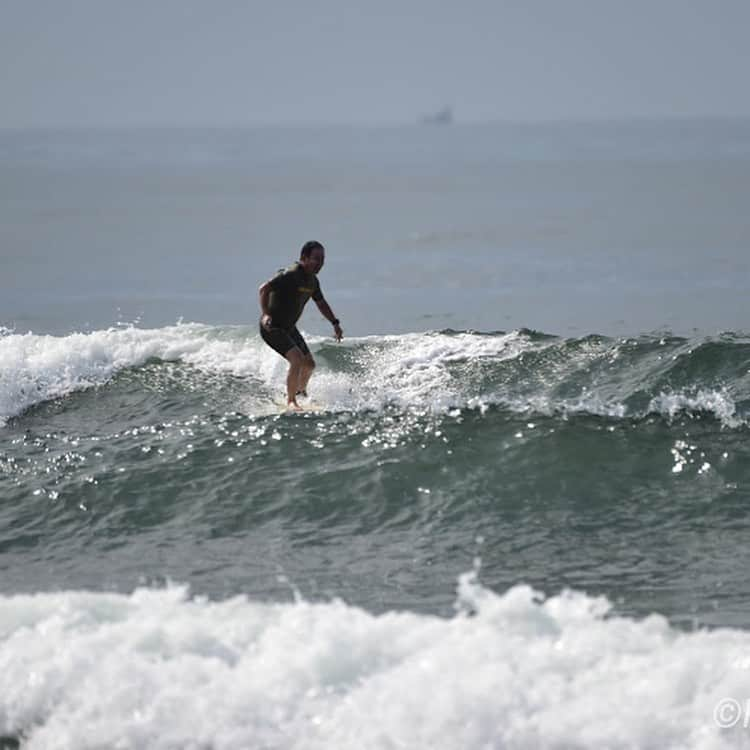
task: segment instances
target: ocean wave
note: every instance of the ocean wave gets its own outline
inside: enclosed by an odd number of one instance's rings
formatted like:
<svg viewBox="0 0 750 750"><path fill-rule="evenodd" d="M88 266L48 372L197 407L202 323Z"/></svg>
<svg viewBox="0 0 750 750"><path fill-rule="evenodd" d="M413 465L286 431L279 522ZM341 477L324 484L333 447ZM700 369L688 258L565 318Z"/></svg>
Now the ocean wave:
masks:
<svg viewBox="0 0 750 750"><path fill-rule="evenodd" d="M732 429L747 425L747 419L738 417L736 404L729 394L722 390L701 390L696 393L690 392L662 393L652 398L645 409L638 409L618 400L606 400L597 394L585 394L573 399L555 399L544 395L525 399L500 398L494 399L472 399L466 404L470 408L485 412L491 407L497 407L518 415L569 418L587 416L618 420L626 419L638 421L654 416L673 422L681 417L697 419L707 416L713 417L724 427Z"/></svg>
<svg viewBox="0 0 750 750"><path fill-rule="evenodd" d="M313 748L390 747L477 748L618 748L701 750L747 746L742 714L731 714L737 700L745 710L749 634L734 630L680 632L657 614L640 620L614 615L607 599L569 590L548 598L521 584L500 595L480 585L473 573L460 577L455 615L449 619L396 610L377 616L339 601L265 604L240 596L220 601L189 597L186 588L138 589L129 595L67 591L0 598L0 729L29 750L114 747Z"/></svg>
<svg viewBox="0 0 750 750"><path fill-rule="evenodd" d="M669 419L673 420L683 413L693 417L705 414L711 414L725 426L731 428L735 428L747 424L746 420L738 417L735 401L725 389L719 390L700 390L694 393L679 392L675 393L662 393L652 399L648 408L649 413L656 413Z"/></svg>
<svg viewBox="0 0 750 750"><path fill-rule="evenodd" d="M484 410L495 407L516 413L566 417L586 415L619 419L639 419L654 415L670 420L710 415L730 430L747 424L746 403L750 398L750 345L745 337L726 334L704 342L665 336L616 340L594 335L576 339L564 339L531 331L486 333L446 331L352 338L339 345L319 336L308 337L319 364L313 382L316 399L333 411L418 410L438 415L456 410ZM197 324L185 324L150 330L132 327L58 337L4 332L0 339L0 423L37 404L108 383L123 370L142 368L153 361L184 363L183 378L190 379L195 372L245 379L251 384L239 409L260 415L284 393L285 361L263 344L254 328L240 326L219 328Z"/></svg>
<svg viewBox="0 0 750 750"><path fill-rule="evenodd" d="M263 366L251 355L243 337L222 335L217 329L198 324L182 324L158 329L141 329L131 326L63 336L6 333L0 340L0 424L37 404L105 384L125 369L141 367L151 360L183 362L205 371L238 375L263 374Z"/></svg>

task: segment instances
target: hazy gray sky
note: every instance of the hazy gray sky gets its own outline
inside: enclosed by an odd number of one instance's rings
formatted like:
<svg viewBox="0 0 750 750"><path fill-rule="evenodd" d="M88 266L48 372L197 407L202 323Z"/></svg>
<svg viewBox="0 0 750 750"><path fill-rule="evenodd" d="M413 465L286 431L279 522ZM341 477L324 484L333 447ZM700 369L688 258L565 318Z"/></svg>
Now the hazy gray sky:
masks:
<svg viewBox="0 0 750 750"><path fill-rule="evenodd" d="M350 122L412 122L420 115L452 104L458 121L713 115L750 115L750 0L465 0L461 2L390 0L265 0L117 0L0 0L0 127L60 125L207 124Z"/></svg>

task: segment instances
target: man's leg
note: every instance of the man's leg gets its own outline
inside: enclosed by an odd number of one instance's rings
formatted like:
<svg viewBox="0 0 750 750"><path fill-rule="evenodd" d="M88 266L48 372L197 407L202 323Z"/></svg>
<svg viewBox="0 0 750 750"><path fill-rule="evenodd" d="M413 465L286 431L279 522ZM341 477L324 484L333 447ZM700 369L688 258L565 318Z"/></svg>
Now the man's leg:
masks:
<svg viewBox="0 0 750 750"><path fill-rule="evenodd" d="M295 395L302 395L307 396L306 390L309 379L315 367L315 362L305 341L302 335L295 326L290 332L290 337L295 344L303 359L299 372L299 379L295 393Z"/></svg>
<svg viewBox="0 0 750 750"><path fill-rule="evenodd" d="M306 357L296 346L289 349L285 355L290 364L287 379L287 404L299 408L296 399L296 393L301 390L299 386L306 368L305 367Z"/></svg>
<svg viewBox="0 0 750 750"><path fill-rule="evenodd" d="M306 391L309 380L315 367L315 362L311 354L309 352L302 356L304 357L297 393L301 393L306 396L307 395Z"/></svg>

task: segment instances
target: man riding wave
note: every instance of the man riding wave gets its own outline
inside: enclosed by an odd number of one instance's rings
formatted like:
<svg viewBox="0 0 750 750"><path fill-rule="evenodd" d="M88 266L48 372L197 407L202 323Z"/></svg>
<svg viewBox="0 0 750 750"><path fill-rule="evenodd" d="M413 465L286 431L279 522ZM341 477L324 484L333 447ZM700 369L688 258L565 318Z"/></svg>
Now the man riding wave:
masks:
<svg viewBox="0 0 750 750"><path fill-rule="evenodd" d="M340 323L323 296L317 276L325 262L325 249L319 241L307 241L301 249L299 260L260 286L259 297L262 314L260 320L260 335L268 345L289 361L289 370L287 376L287 408L298 410L302 409L297 402L297 395L305 395L308 382L315 366L315 362L305 341L296 325L308 300L312 298L323 316L333 324L335 340L340 341L343 335Z"/></svg>

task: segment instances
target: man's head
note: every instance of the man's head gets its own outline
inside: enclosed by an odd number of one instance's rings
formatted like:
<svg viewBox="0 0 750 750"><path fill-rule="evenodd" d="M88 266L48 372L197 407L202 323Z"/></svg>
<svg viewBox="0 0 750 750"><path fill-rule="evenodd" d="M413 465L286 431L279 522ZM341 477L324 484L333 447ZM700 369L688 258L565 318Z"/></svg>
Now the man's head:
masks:
<svg viewBox="0 0 750 750"><path fill-rule="evenodd" d="M324 263L325 257L325 248L319 241L308 241L302 247L300 253L300 263L306 272L316 274L320 271Z"/></svg>

